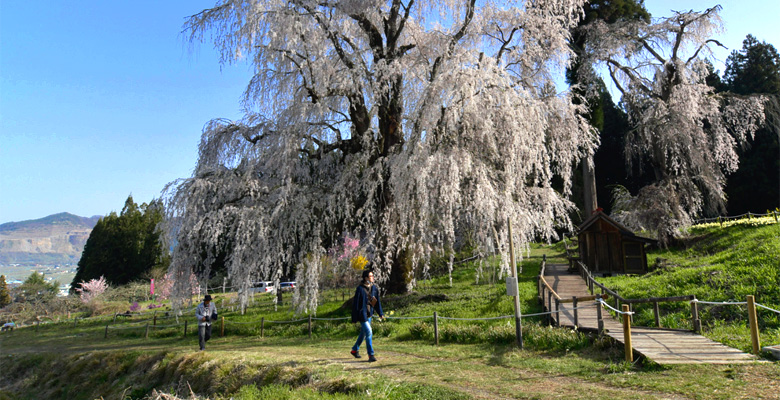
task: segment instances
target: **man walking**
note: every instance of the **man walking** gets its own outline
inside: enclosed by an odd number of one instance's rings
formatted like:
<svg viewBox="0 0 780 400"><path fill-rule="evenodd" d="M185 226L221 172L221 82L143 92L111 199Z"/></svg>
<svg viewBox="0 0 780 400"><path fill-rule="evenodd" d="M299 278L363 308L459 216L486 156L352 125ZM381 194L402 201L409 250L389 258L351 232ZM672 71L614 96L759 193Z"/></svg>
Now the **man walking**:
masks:
<svg viewBox="0 0 780 400"><path fill-rule="evenodd" d="M208 294L206 294L202 303L199 304L196 309L196 316L198 323L198 331L200 350L201 351L205 350L205 343L211 338L211 321L217 319L217 311L215 305L211 303L212 297Z"/></svg>
<svg viewBox="0 0 780 400"><path fill-rule="evenodd" d="M365 338L366 350L369 357L367 362L373 362L377 361L374 355L374 351L372 343L372 334L371 319L375 311L376 311L381 319L384 319L384 314L382 310L378 288L374 283L374 275L371 270L367 269L363 271L361 284L357 287L353 300L352 317L352 322L360 322L360 331L357 340L350 353L354 358L360 358L359 348Z"/></svg>

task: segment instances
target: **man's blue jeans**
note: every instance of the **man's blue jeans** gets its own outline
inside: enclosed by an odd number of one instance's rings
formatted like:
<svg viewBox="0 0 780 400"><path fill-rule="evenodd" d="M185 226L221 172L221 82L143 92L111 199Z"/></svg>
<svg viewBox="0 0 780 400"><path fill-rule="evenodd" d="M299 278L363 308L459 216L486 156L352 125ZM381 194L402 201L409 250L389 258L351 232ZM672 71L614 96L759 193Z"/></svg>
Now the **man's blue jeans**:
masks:
<svg viewBox="0 0 780 400"><path fill-rule="evenodd" d="M374 350L372 344L372 338L371 317L365 322L360 322L361 329L359 335L355 344L352 348L353 351L358 351L360 346L365 338L367 354L370 356L374 354Z"/></svg>

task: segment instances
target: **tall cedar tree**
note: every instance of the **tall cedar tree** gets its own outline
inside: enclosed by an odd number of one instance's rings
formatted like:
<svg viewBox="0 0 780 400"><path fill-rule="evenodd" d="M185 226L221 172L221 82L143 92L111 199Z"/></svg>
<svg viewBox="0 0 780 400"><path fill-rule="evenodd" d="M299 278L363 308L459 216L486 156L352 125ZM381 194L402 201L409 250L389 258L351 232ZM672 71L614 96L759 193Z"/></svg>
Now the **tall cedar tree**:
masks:
<svg viewBox="0 0 780 400"><path fill-rule="evenodd" d="M739 153L740 162L738 171L728 177L726 192L728 199L728 213L733 216L749 212L760 213L780 207L780 122L778 118L780 99L780 56L774 46L765 42L759 42L753 35L748 35L744 41L741 51L733 51L726 61L726 68L723 79L723 85L725 90L741 95L765 94L775 99L768 102L766 115L769 125L757 131L753 141Z"/></svg>
<svg viewBox="0 0 780 400"><path fill-rule="evenodd" d="M572 30L569 42L576 57L568 68L566 74L567 83L573 86L573 91L576 95L575 102L585 102L588 107L587 117L592 126L599 131L602 142L590 165L590 160L583 160L580 166L582 177L576 181L573 190L574 199L582 212L580 217L585 220L596 207L609 209L609 189L604 185L626 184L627 166L617 154L622 154L622 150L611 146L616 142L621 142L627 131L615 131L620 121L605 121L606 114L619 118L620 109L616 109L602 81L598 80L592 83L580 82L581 70L592 68L584 54L588 30L584 28L595 21L611 24L621 21L630 21L637 20L650 23L650 14L645 8L642 0L593 0L583 5L584 17L576 28ZM609 125L610 131L606 130L605 124Z"/></svg>
<svg viewBox="0 0 780 400"><path fill-rule="evenodd" d="M112 213L100 219L90 234L83 251L76 274L71 284L71 291L75 291L79 283L104 276L111 285L122 285L142 278L155 267L162 269L166 267L168 257L161 244L159 232L157 228L163 217L162 205L160 201L152 201L149 205L145 204L138 206L129 195L120 214Z"/></svg>

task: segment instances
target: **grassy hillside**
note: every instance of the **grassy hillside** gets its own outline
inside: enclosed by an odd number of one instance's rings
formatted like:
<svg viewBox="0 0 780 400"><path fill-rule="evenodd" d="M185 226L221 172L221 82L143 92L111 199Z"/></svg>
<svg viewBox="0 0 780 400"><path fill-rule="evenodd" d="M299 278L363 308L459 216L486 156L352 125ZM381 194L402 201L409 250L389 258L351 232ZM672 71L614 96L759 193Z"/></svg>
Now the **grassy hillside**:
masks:
<svg viewBox="0 0 780 400"><path fill-rule="evenodd" d="M623 297L632 298L659 297L682 295L695 295L698 300L716 302L744 302L747 295L754 295L757 302L775 309L780 309L780 225L771 217L729 222L722 227L717 223L694 226L687 231L688 237L672 248L649 252L648 262L651 266L651 274L635 277L613 277L599 279L609 287L617 289ZM751 347L747 328L746 306L727 305L721 306L700 304L701 318L705 335L734 347L747 350ZM662 325L666 327L690 329L691 325L688 302L662 305ZM760 308L758 312L763 345L780 344L780 319L776 313ZM653 314L650 305L636 309L635 323L653 326Z"/></svg>
<svg viewBox="0 0 780 400"><path fill-rule="evenodd" d="M440 346L433 345L432 319L394 319L374 323L375 345L379 362L371 364L355 359L348 352L358 332L354 325L342 320L314 320L310 340L307 320L290 323L272 323L300 318L292 313L287 296L283 305L275 308L269 297L260 294L244 316L232 309L234 294L217 294L214 300L225 320L225 338L216 334L205 352L197 352L197 338L191 323L186 338L183 334L183 319L193 320L189 313L179 320L163 318L165 309L158 311L157 327L144 336L152 315L123 318L102 317L44 325L0 334L1 359L5 372L0 377L0 396L23 399L163 398L160 393L176 394L181 398L190 398L190 392L213 399L322 398L342 399L373 398L387 399L530 398L564 397L593 399L676 398L770 398L780 391L780 366L776 363L723 366L694 365L665 367L641 360L633 364L625 364L621 347L591 334L546 326L540 317L523 319L525 349L515 348L512 318L483 321L439 320ZM491 260L483 264L483 274L477 282L478 263L461 264L454 273L452 287L446 275L419 283L416 293L382 299L385 313L393 317L431 316L435 310L442 317L475 318L512 315L512 299L505 295L504 282L491 277L498 260ZM520 279L521 307L524 314L541 311L536 299L536 280L542 253L554 261L561 261L560 246L534 246L523 264ZM348 317L341 291L325 292L315 317L322 318ZM677 270L694 270L700 267L671 265L678 252L668 252L667 271L643 277L609 281L628 297L632 282L658 279ZM261 319L266 321L261 338ZM676 280L669 278L668 285L675 286ZM695 242L703 245L708 239Z"/></svg>

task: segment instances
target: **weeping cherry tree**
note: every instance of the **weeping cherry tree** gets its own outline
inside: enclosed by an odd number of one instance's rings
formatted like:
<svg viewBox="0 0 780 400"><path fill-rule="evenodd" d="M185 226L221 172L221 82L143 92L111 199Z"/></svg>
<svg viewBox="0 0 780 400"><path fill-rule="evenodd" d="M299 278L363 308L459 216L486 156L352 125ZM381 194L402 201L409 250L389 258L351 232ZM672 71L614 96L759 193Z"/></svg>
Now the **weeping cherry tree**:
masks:
<svg viewBox="0 0 780 400"><path fill-rule="evenodd" d="M555 89L569 61L568 33L581 16L582 0L487 1L463 0L358 0L336 1L227 0L188 19L185 29L193 42L213 39L224 63L249 61L255 69L242 100L245 115L240 121L212 120L204 129L193 177L172 182L166 190L169 234L176 245L171 268L184 276L192 269L206 277L211 264L223 254L230 280L245 288L255 278L276 280L294 271L297 287L293 298L299 312L315 310L323 255L344 236L357 238L375 250L372 261L378 281L391 292L402 292L414 285L414 276L424 276L432 254L453 254L457 239L468 235L483 253L497 248L507 266L507 220L512 220L515 244L523 245L538 237L554 237L556 227L571 227L567 216L572 169L579 160L592 154L598 141L569 94ZM550 183L555 176L563 183L557 191Z"/></svg>
<svg viewBox="0 0 780 400"><path fill-rule="evenodd" d="M716 214L725 211L725 175L737 170L738 162L737 147L746 143L763 123L763 108L764 98L715 93L704 81L709 72L706 61L712 55L711 46L721 46L712 36L722 30L718 6L701 12L675 12L673 16L659 19L654 22L631 21L609 24L598 21L589 26L587 52L591 62L601 67L609 76L622 95L622 102L633 126L626 140L626 153L628 164L637 160L640 166L649 165L655 175L655 182L641 189L635 197L625 191L616 194L617 218L635 228L656 230L661 241L667 242L680 226L690 224L693 218L701 214Z"/></svg>

